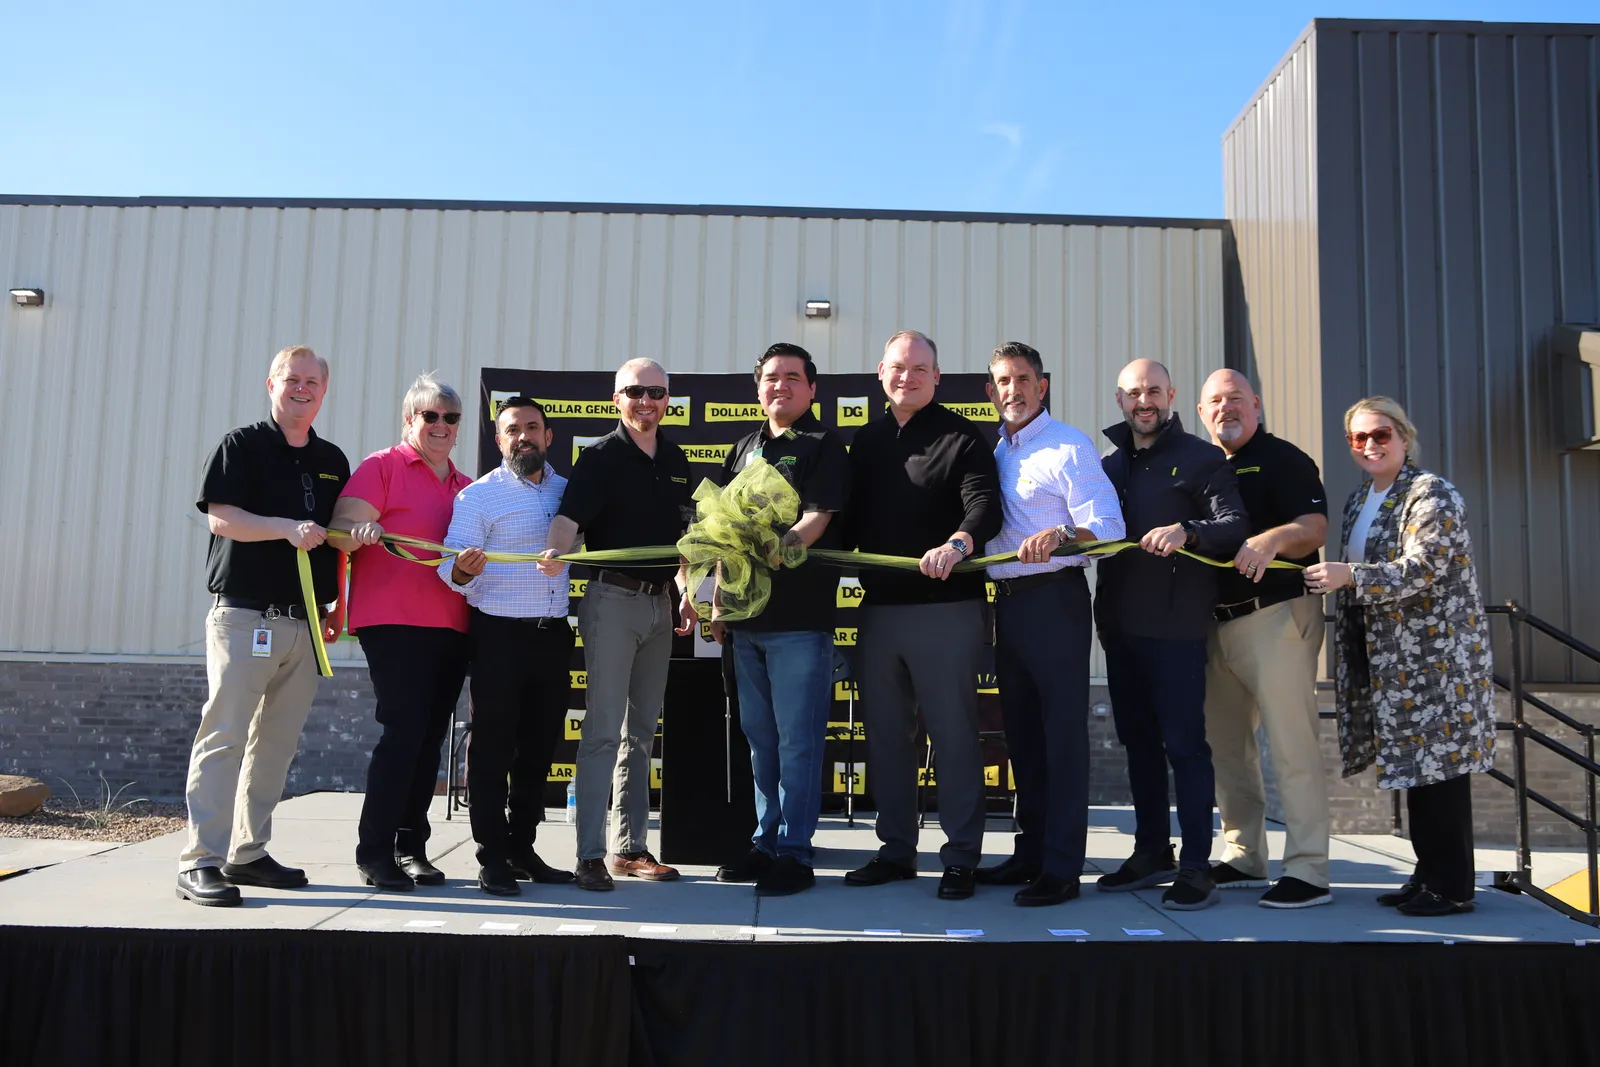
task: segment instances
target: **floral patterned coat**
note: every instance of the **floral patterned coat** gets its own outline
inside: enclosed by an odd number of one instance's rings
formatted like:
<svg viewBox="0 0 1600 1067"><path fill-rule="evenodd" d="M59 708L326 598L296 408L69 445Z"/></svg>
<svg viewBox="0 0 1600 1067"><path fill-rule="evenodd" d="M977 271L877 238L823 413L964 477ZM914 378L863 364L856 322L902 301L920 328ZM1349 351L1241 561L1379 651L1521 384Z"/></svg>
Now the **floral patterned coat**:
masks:
<svg viewBox="0 0 1600 1067"><path fill-rule="evenodd" d="M1344 508L1340 558L1365 559L1352 565L1353 585L1338 591L1335 637L1339 652L1336 681L1337 707L1344 776L1353 775L1376 763L1381 788L1407 788L1432 784L1492 767L1495 732L1490 636L1478 586L1462 497L1449 481L1406 462L1374 520L1363 552L1344 552L1371 480L1353 493Z"/></svg>

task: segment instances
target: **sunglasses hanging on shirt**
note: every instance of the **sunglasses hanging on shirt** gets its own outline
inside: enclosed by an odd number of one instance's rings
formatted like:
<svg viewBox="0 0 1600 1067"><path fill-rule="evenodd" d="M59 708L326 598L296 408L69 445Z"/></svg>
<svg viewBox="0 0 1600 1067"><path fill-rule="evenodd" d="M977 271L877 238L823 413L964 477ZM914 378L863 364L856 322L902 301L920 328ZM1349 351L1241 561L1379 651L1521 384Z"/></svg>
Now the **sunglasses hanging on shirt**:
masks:
<svg viewBox="0 0 1600 1067"><path fill-rule="evenodd" d="M304 490L304 495L303 502L308 512L314 511L316 503L315 496L312 490L313 484L311 475L308 473L302 473L301 478L301 483Z"/></svg>

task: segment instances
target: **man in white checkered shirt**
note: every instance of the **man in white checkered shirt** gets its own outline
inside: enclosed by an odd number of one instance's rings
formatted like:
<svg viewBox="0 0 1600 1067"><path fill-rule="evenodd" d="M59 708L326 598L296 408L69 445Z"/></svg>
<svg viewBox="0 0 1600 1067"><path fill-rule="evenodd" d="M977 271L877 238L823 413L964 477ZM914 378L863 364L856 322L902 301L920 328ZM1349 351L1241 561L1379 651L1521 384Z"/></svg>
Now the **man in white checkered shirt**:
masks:
<svg viewBox="0 0 1600 1067"><path fill-rule="evenodd" d="M537 401L519 396L504 401L496 417L496 441L504 458L502 464L457 494L445 545L464 551L437 569L442 580L466 598L471 608L471 634L474 646L470 686L472 725L470 757L471 821L480 866L479 888L492 895L519 895L519 879L539 883L571 883L573 874L546 864L534 850L535 835L544 810L543 793L554 750L567 712L574 636L568 621L568 578L564 568L560 576L547 576L531 563L487 563L485 551L535 552L545 548L550 524L559 509L567 482L544 459L554 436Z"/></svg>
<svg viewBox="0 0 1600 1067"><path fill-rule="evenodd" d="M1021 885L1013 900L1021 906L1054 905L1076 898L1085 859L1089 776L1087 718L1092 620L1086 576L1087 556L1051 556L1063 544L1122 538L1125 527L1116 493L1087 434L1053 419L1042 405L1048 386L1039 352L1024 343L1007 341L992 353L986 390L1003 422L996 452L1004 515L1002 531L986 545L986 554L1016 552L1020 561L987 568L996 588L996 662L1008 752L1015 777L1018 829L1013 856L996 866L979 868L975 875L981 884Z"/></svg>

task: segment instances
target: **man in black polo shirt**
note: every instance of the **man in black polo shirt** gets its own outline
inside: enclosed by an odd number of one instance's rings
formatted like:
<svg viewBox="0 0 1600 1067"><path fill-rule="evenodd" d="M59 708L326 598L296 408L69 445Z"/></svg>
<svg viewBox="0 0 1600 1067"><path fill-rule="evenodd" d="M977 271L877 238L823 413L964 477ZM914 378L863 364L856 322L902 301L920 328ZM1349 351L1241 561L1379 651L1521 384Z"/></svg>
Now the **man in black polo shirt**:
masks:
<svg viewBox="0 0 1600 1067"><path fill-rule="evenodd" d="M612 890L612 875L662 881L678 878L678 871L657 862L647 847L650 753L665 693L673 632L687 633L699 619L690 601L685 567L670 565L598 568L589 580L577 614L587 673L586 711L575 771L578 846L577 885L586 890ZM667 372L654 360L634 359L617 370L613 399L622 416L615 431L586 448L579 456L549 534L546 557L568 553L581 533L591 551L676 544L694 515L689 466L683 451L658 429L669 400ZM612 796L609 860L605 824L608 793ZM538 565L545 574L558 575L563 565L553 560Z"/></svg>
<svg viewBox="0 0 1600 1067"><path fill-rule="evenodd" d="M1258 901L1267 908L1300 908L1331 903L1328 879L1329 807L1320 747L1315 682L1324 629L1320 599L1307 595L1301 571L1267 568L1274 557L1307 566L1316 563L1327 533L1325 493L1316 464L1304 451L1260 428L1261 402L1244 374L1220 369L1206 380L1198 407L1200 418L1234 470L1252 534L1235 556L1235 570L1218 572L1218 605L1208 638L1205 715L1216 778L1216 796L1226 847L1212 874L1218 888L1266 886L1269 860L1265 827L1265 795L1255 731L1258 722L1265 728L1287 830L1282 876Z"/></svg>
<svg viewBox="0 0 1600 1067"><path fill-rule="evenodd" d="M920 763L914 744L919 707L937 756L939 817L948 839L942 850L941 899L960 899L972 896L985 822L983 768L978 736L976 680L985 639L985 576L981 571L952 576L952 569L1000 532L1003 515L993 449L975 424L933 400L940 374L934 341L913 330L891 336L877 370L890 410L855 434L851 450L851 493L845 542L861 551L918 558L920 573L864 569L857 649L862 703L867 719L870 789L879 809L875 829L882 845L874 860L845 876L846 885L872 885L916 877L917 838L916 773Z"/></svg>
<svg viewBox="0 0 1600 1067"><path fill-rule="evenodd" d="M822 766L832 675L837 569L809 561L797 568L774 568L770 600L762 612L751 619L725 624L713 621L713 634L732 645L739 698L740 721L751 748L757 825L751 850L743 859L718 869L719 881L756 883L757 895L776 896L799 892L814 885L812 839L820 813ZM756 456L780 470L800 496L802 515L783 538L785 543L836 549L841 542L839 526L830 520L845 507L849 459L841 438L811 414L817 371L810 355L800 346L780 342L766 349L755 368L758 397L768 421L733 447L722 466L721 482L724 486Z"/></svg>
<svg viewBox="0 0 1600 1067"><path fill-rule="evenodd" d="M303 870L284 867L267 854L271 815L280 797L319 680L310 627L322 621L306 619L295 550L309 550L316 602L327 605L337 598L334 548L324 544L326 526L350 470L342 450L318 437L311 427L325 396L329 366L308 347L295 345L276 354L266 380L272 418L228 432L208 462L198 503L210 529L207 588L215 597L205 625L209 696L193 746L187 782L188 836L180 860L176 894L199 904L227 906L241 902L237 884L289 889L308 884ZM242 783L244 811L234 811Z"/></svg>

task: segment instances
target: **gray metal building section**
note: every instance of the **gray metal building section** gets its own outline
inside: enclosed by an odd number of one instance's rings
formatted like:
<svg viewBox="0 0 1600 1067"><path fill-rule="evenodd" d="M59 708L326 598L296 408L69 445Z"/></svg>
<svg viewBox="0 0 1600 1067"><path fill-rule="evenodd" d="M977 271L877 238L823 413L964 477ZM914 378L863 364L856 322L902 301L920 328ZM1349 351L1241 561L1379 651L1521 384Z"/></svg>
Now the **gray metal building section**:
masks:
<svg viewBox="0 0 1600 1067"><path fill-rule="evenodd" d="M1274 429L1303 443L1318 440L1332 505L1336 509L1359 481L1342 442L1342 412L1361 395L1388 394L1404 402L1420 429L1422 463L1454 481L1466 497L1485 594L1492 602L1515 598L1546 619L1591 641L1600 633L1600 451L1584 451L1564 412L1592 387L1559 326L1600 322L1600 26L1316 20L1224 136L1227 213L1233 224L1229 273L1230 361L1259 377ZM1535 646L1534 671L1549 681L1599 681L1547 647Z"/></svg>

